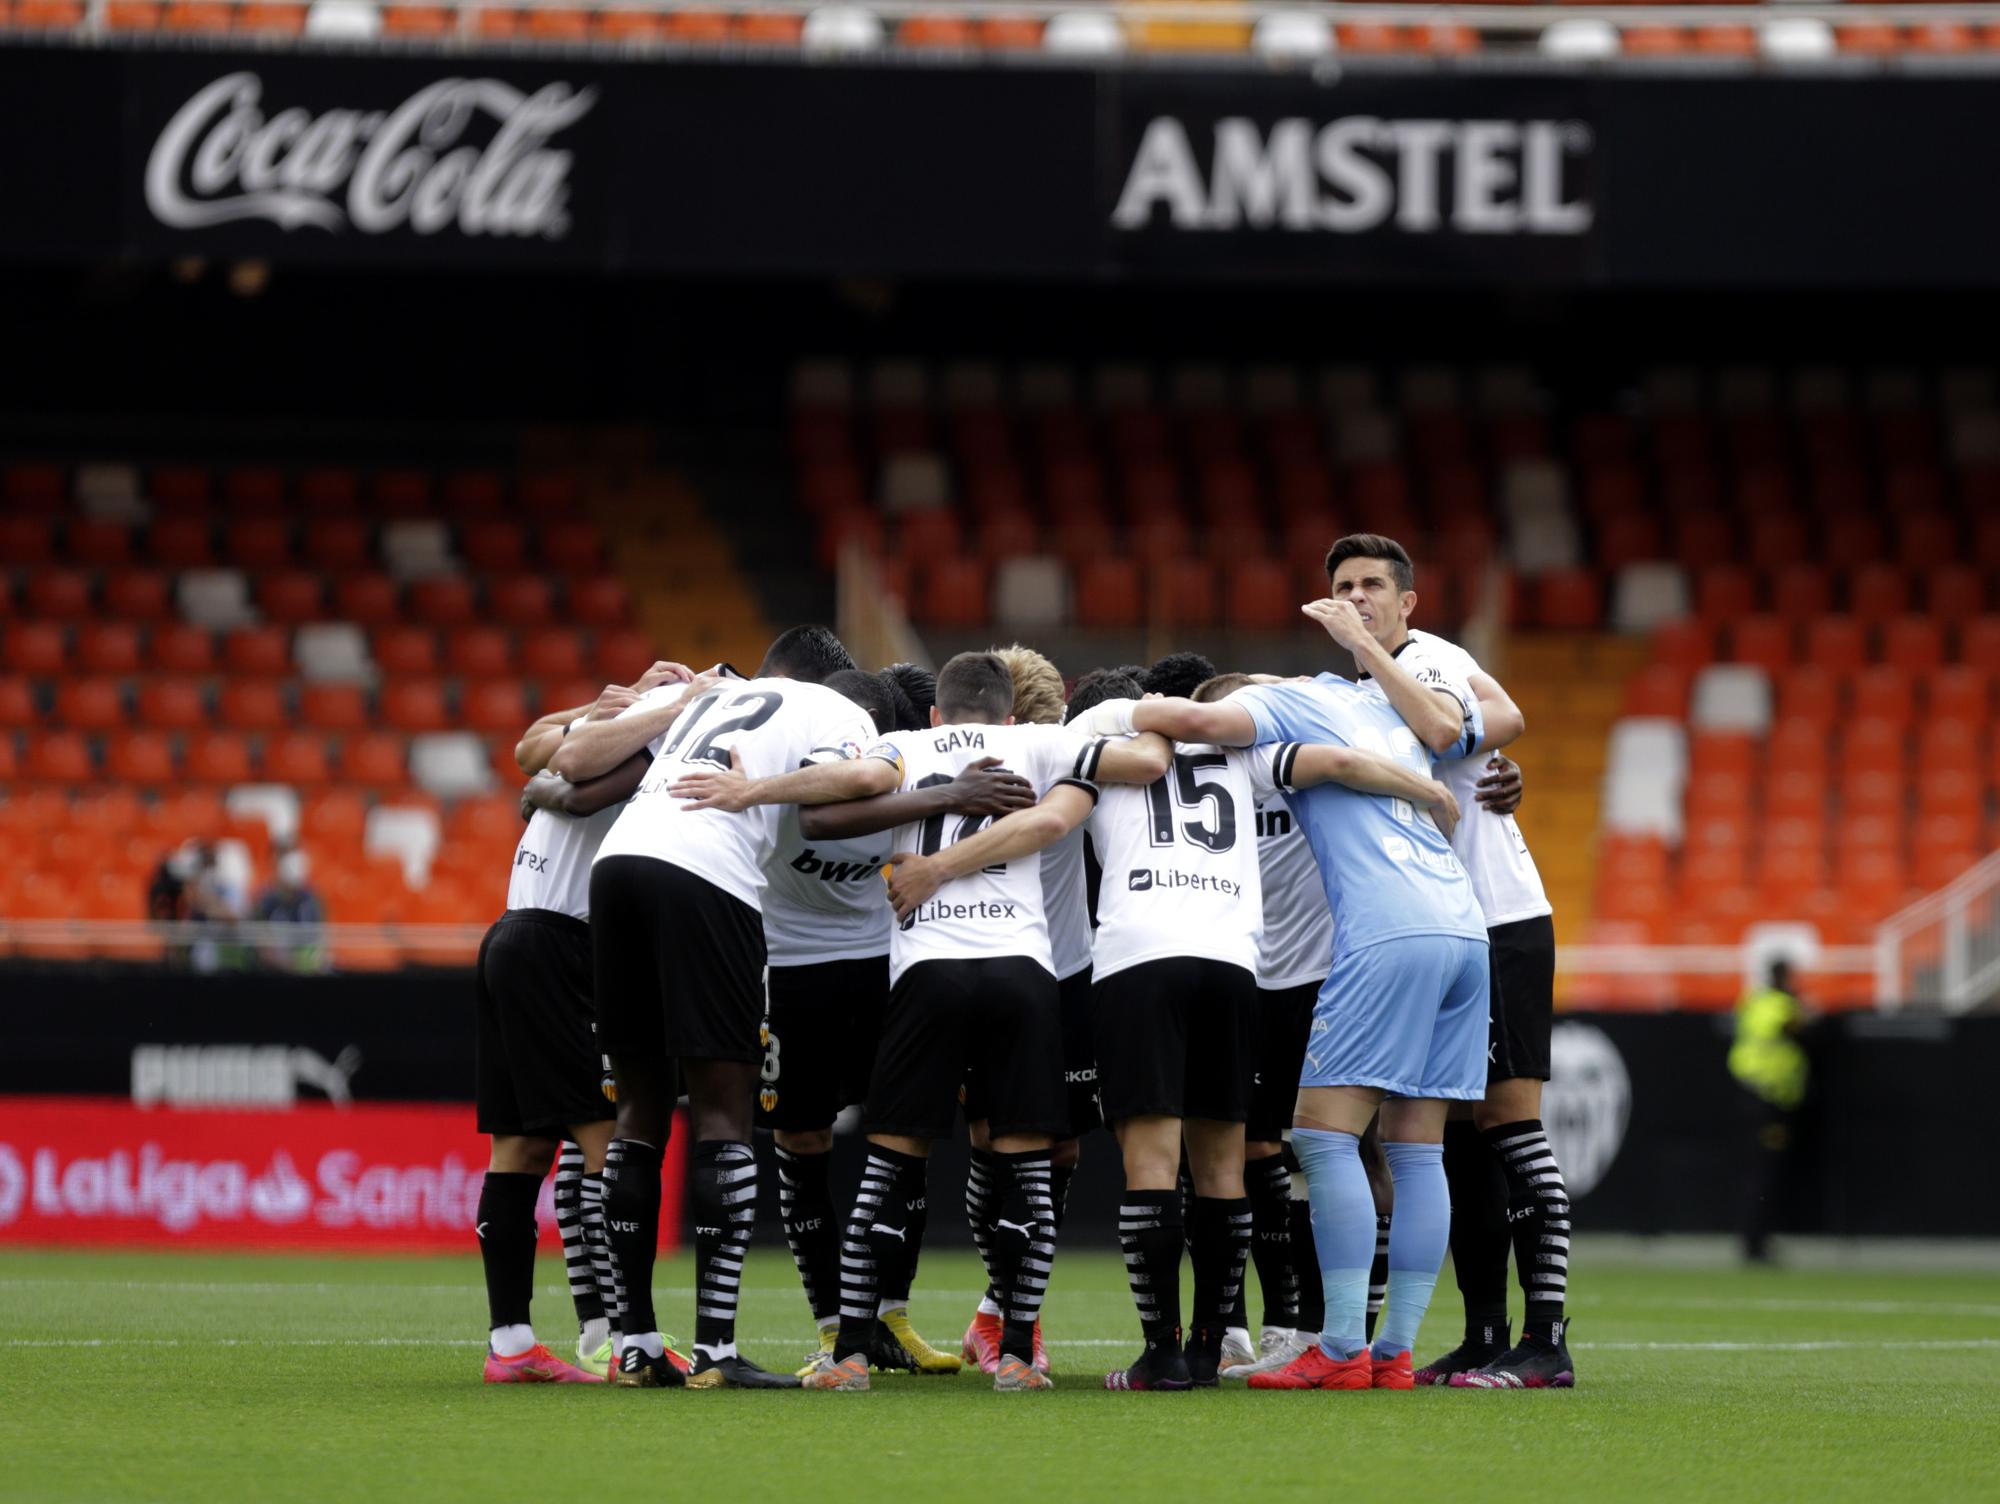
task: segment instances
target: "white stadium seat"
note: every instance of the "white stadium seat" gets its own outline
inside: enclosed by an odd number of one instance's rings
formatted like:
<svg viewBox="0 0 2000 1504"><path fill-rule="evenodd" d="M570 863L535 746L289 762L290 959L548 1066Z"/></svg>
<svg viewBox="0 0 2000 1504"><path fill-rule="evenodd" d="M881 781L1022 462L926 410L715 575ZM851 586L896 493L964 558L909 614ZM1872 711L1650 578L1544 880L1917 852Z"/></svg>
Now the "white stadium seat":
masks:
<svg viewBox="0 0 2000 1504"><path fill-rule="evenodd" d="M1643 562L1626 565L1619 570L1614 583L1611 607L1611 624L1616 631L1627 633L1646 633L1667 622L1686 616L1690 608L1689 590L1685 571L1677 564L1662 562Z"/></svg>
<svg viewBox="0 0 2000 1504"><path fill-rule="evenodd" d="M1046 24L1043 39L1044 50L1054 53L1076 56L1104 56L1122 52L1126 44L1123 29L1113 16L1102 10L1059 13Z"/></svg>
<svg viewBox="0 0 2000 1504"><path fill-rule="evenodd" d="M941 455L927 451L891 454L883 462L879 498L884 512L899 514L950 506L953 498L950 471Z"/></svg>
<svg viewBox="0 0 2000 1504"><path fill-rule="evenodd" d="M1745 732L1762 735L1772 723L1772 697L1770 681L1764 669L1740 664L1713 664L1701 670L1693 685L1690 722L1703 730Z"/></svg>
<svg viewBox="0 0 2000 1504"><path fill-rule="evenodd" d="M430 807L379 805L369 811L364 829L363 845L365 854L391 856L402 864L407 884L413 888L424 885L440 839L438 814Z"/></svg>
<svg viewBox="0 0 2000 1504"><path fill-rule="evenodd" d="M1066 568L1059 559L1043 556L1009 559L996 568L993 592L993 606L996 623L1010 629L1035 629L1059 626L1068 618L1068 580Z"/></svg>
<svg viewBox="0 0 2000 1504"><path fill-rule="evenodd" d="M832 5L818 8L806 15L801 34L801 47L807 53L828 54L850 54L878 50L884 45L885 33L881 21L870 11L857 6Z"/></svg>
<svg viewBox="0 0 2000 1504"><path fill-rule="evenodd" d="M293 844L297 839L300 817L300 800L296 790L284 784L254 784L231 787L225 795L225 808L232 817L262 819L274 845L285 846Z"/></svg>
<svg viewBox="0 0 2000 1504"><path fill-rule="evenodd" d="M1264 56L1297 58L1331 55L1337 48L1335 34L1329 21L1319 16L1299 11L1282 11L1260 17L1252 32L1251 49Z"/></svg>
<svg viewBox="0 0 2000 1504"><path fill-rule="evenodd" d="M1622 45L1619 31L1610 22L1596 18L1575 17L1555 21L1543 29L1537 40L1537 48L1542 55L1553 59L1582 61L1609 58L1618 55Z"/></svg>
<svg viewBox="0 0 2000 1504"><path fill-rule="evenodd" d="M228 629L255 621L256 614L251 605L247 580L243 573L232 568L186 570L178 576L175 588L179 614L193 625L215 629Z"/></svg>
<svg viewBox="0 0 2000 1504"><path fill-rule="evenodd" d="M381 552L389 572L401 581L455 571L459 564L452 553L449 531L442 521L404 519L387 523L381 532Z"/></svg>
<svg viewBox="0 0 2000 1504"><path fill-rule="evenodd" d="M294 658L302 678L316 682L370 682L374 677L374 669L361 628L351 623L319 623L302 626L294 637Z"/></svg>
<svg viewBox="0 0 2000 1504"><path fill-rule="evenodd" d="M486 792L494 786L496 779L488 759L485 743L475 734L463 732L422 734L411 739L409 765L413 780L427 792L448 799Z"/></svg>

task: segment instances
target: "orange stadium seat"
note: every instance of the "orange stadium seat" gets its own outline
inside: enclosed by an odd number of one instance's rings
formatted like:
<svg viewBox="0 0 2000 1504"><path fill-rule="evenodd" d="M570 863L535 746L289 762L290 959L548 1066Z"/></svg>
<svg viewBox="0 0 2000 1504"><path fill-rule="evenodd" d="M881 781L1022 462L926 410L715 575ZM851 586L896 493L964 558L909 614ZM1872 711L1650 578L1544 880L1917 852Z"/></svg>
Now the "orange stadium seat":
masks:
<svg viewBox="0 0 2000 1504"><path fill-rule="evenodd" d="M1142 617L1142 588L1140 567L1135 559L1098 552L1077 564L1075 597L1077 625L1090 628L1131 628L1139 625Z"/></svg>
<svg viewBox="0 0 2000 1504"><path fill-rule="evenodd" d="M505 484L502 476L496 470L454 470L445 477L441 490L444 508L452 517L463 520L492 517L503 509L505 498Z"/></svg>
<svg viewBox="0 0 2000 1504"><path fill-rule="evenodd" d="M819 518L840 512L864 510L868 505L867 490L860 469L851 459L842 456L816 459L806 466L800 489L801 500L808 511Z"/></svg>
<svg viewBox="0 0 2000 1504"><path fill-rule="evenodd" d="M445 659L448 670L454 674L471 678L489 679L510 675L513 671L513 647L509 635L498 627L472 626L454 629L447 634Z"/></svg>
<svg viewBox="0 0 2000 1504"><path fill-rule="evenodd" d="M492 580L487 589L487 609L492 618L508 626L521 627L537 626L552 619L554 614L553 593L546 578L536 574L523 573Z"/></svg>
<svg viewBox="0 0 2000 1504"><path fill-rule="evenodd" d="M384 625L398 622L401 617L400 596L395 581L385 573L372 570L361 570L338 576L333 583L332 612L335 617L365 626Z"/></svg>
<svg viewBox="0 0 2000 1504"><path fill-rule="evenodd" d="M36 702L33 687L29 681L22 677L9 675L0 679L0 726L11 730L42 725L42 713ZM12 747L11 738L6 738L7 746Z"/></svg>
<svg viewBox="0 0 2000 1504"><path fill-rule="evenodd" d="M1889 664L1879 664L1862 668L1852 679L1852 703L1855 715L1884 719L1908 725L1912 717L1915 703L1915 685L1912 676L1899 667Z"/></svg>
<svg viewBox="0 0 2000 1504"><path fill-rule="evenodd" d="M295 35L303 30L307 8L304 4L274 3L270 0L251 0L236 9L236 29L241 32L271 35Z"/></svg>
<svg viewBox="0 0 2000 1504"><path fill-rule="evenodd" d="M1749 529L1749 556L1753 564L1762 569L1771 569L1799 557L1808 551L1809 536L1803 519L1793 515L1768 513L1752 518Z"/></svg>
<svg viewBox="0 0 2000 1504"><path fill-rule="evenodd" d="M31 510L44 514L61 508L67 493L67 476L63 467L57 465L17 464L6 468L3 491L13 510Z"/></svg>
<svg viewBox="0 0 2000 1504"><path fill-rule="evenodd" d="M99 839L125 837L138 829L143 813L142 801L135 790L114 786L78 795L70 804L68 822L70 828Z"/></svg>
<svg viewBox="0 0 2000 1504"><path fill-rule="evenodd" d="M1925 598L1927 614L1935 620L1958 625L1979 613L1985 606L1985 584L1980 570L1974 565L1963 563L1949 563L1931 569L1926 572Z"/></svg>
<svg viewBox="0 0 2000 1504"><path fill-rule="evenodd" d="M1632 716L1660 716L1678 719L1684 716L1688 706L1691 676L1687 671L1669 664L1653 664L1626 680L1623 713Z"/></svg>
<svg viewBox="0 0 2000 1504"><path fill-rule="evenodd" d="M1031 555L1040 551L1041 541L1040 532L1032 516L1024 509L1016 508L997 511L985 516L979 524L975 545L981 557L991 564L1007 559Z"/></svg>
<svg viewBox="0 0 2000 1504"><path fill-rule="evenodd" d="M443 7L429 6L391 6L384 7L382 18L385 35L406 37L419 36L428 37L447 35L455 29L454 11Z"/></svg>
<svg viewBox="0 0 2000 1504"><path fill-rule="evenodd" d="M379 712L382 723L395 729L413 732L429 732L447 730L451 723L443 684L434 678L390 680L379 693Z"/></svg>
<svg viewBox="0 0 2000 1504"><path fill-rule="evenodd" d="M520 670L529 677L543 681L580 676L584 671L585 659L582 634L574 629L558 627L545 627L523 635L520 648Z"/></svg>
<svg viewBox="0 0 2000 1504"><path fill-rule="evenodd" d="M595 524L585 520L575 520L560 526L542 526L537 534L537 561L549 569L572 575L595 573L603 567L605 556L604 539Z"/></svg>
<svg viewBox="0 0 2000 1504"><path fill-rule="evenodd" d="M0 517L0 563L12 565L40 565L52 562L55 555L55 528L50 520L43 517L9 515Z"/></svg>
<svg viewBox="0 0 2000 1504"><path fill-rule="evenodd" d="M303 527L300 555L305 562L324 571L348 571L364 569L370 562L370 534L367 525L351 516L310 516Z"/></svg>
<svg viewBox="0 0 2000 1504"><path fill-rule="evenodd" d="M2000 616L1979 616L1962 623L1959 632L1959 658L1963 664L1982 670L1989 674L2000 674Z"/></svg>
<svg viewBox="0 0 2000 1504"><path fill-rule="evenodd" d="M64 670L68 655L66 631L60 626L49 622L24 622L7 627L4 636L4 664L12 672L34 675L58 674Z"/></svg>
<svg viewBox="0 0 2000 1504"><path fill-rule="evenodd" d="M1665 557L1663 529L1657 516L1641 513L1625 513L1607 517L1599 526L1595 557L1603 568L1615 570L1630 564ZM1741 609L1750 608L1747 599Z"/></svg>
<svg viewBox="0 0 2000 1504"><path fill-rule="evenodd" d="M158 621L172 615L172 589L169 577L164 571L144 566L129 566L106 571L102 581L103 612L106 616L131 621Z"/></svg>
<svg viewBox="0 0 2000 1504"><path fill-rule="evenodd" d="M283 627L239 627L228 632L224 639L223 660L233 673L275 676L286 673L291 668L289 634Z"/></svg>
<svg viewBox="0 0 2000 1504"><path fill-rule="evenodd" d="M119 681L109 678L80 678L57 684L55 696L55 720L73 729L89 731L113 731L123 728L127 720L124 685Z"/></svg>
<svg viewBox="0 0 2000 1504"><path fill-rule="evenodd" d="M230 516L238 518L277 518L286 514L286 488L283 473L273 467L249 466L230 469L223 478L222 491L225 506Z"/></svg>
<svg viewBox="0 0 2000 1504"><path fill-rule="evenodd" d="M158 29L161 8L156 0L107 0L104 10L105 23L108 29L133 31Z"/></svg>
<svg viewBox="0 0 2000 1504"><path fill-rule="evenodd" d="M1550 571L1538 577L1527 591L1535 604L1536 615L1542 627L1559 630L1581 630L1597 627L1602 617L1602 595L1598 576L1589 569L1563 569Z"/></svg>
<svg viewBox="0 0 2000 1504"><path fill-rule="evenodd" d="M304 685L300 695L300 718L306 726L323 731L360 731L368 728L372 721L365 692L358 685L338 683Z"/></svg>
<svg viewBox="0 0 2000 1504"><path fill-rule="evenodd" d="M220 32L230 29L233 17L232 7L221 0L174 0L166 8L162 16L162 28L172 31L191 32Z"/></svg>
<svg viewBox="0 0 2000 1504"><path fill-rule="evenodd" d="M1879 562L1857 567L1849 577L1849 612L1867 626L1877 626L1910 610L1909 579L1905 569L1895 564Z"/></svg>
<svg viewBox="0 0 2000 1504"><path fill-rule="evenodd" d="M1683 618L1664 623L1654 630L1651 640L1651 656L1654 663L1672 668L1689 676L1717 658L1715 631L1711 625L1700 619Z"/></svg>
<svg viewBox="0 0 2000 1504"><path fill-rule="evenodd" d="M1288 571L1285 564L1276 560L1252 557L1238 559L1226 566L1225 619L1233 630L1280 631L1295 627L1299 619L1297 607L1287 586Z"/></svg>
<svg viewBox="0 0 2000 1504"><path fill-rule="evenodd" d="M225 830L226 818L221 791L207 787L161 790L146 807L144 819L146 829L168 844L191 838L216 838Z"/></svg>
<svg viewBox="0 0 2000 1504"><path fill-rule="evenodd" d="M340 772L347 781L378 788L404 788L408 782L405 760L405 747L402 737L390 733L370 732L350 738L342 749Z"/></svg>
<svg viewBox="0 0 2000 1504"><path fill-rule="evenodd" d="M79 628L76 637L76 665L86 672L106 674L130 674L138 671L141 664L141 647L139 630L135 626L122 622L87 624Z"/></svg>
<svg viewBox="0 0 2000 1504"><path fill-rule="evenodd" d="M1821 555L1829 566L1842 571L1854 571L1879 560L1885 552L1883 531L1873 515L1856 512L1834 516L1823 523Z"/></svg>
<svg viewBox="0 0 2000 1504"><path fill-rule="evenodd" d="M37 569L28 575L24 592L24 603L28 614L54 620L76 620L92 614L90 579L80 571L54 567Z"/></svg>
<svg viewBox="0 0 2000 1504"><path fill-rule="evenodd" d="M508 573L521 569L526 555L526 538L524 529L516 522L500 519L490 519L471 523L460 530L460 549L468 563L475 569L488 573Z"/></svg>
<svg viewBox="0 0 2000 1504"><path fill-rule="evenodd" d="M217 663L214 634L204 628L178 622L162 623L151 631L148 641L148 662L154 671L201 674L212 671Z"/></svg>
<svg viewBox="0 0 2000 1504"><path fill-rule="evenodd" d="M122 521L94 518L81 518L69 523L64 554L74 564L95 567L124 564L130 561L132 554L130 526Z"/></svg>
<svg viewBox="0 0 2000 1504"><path fill-rule="evenodd" d="M474 593L470 582L457 575L436 575L414 581L409 587L408 596L411 613L419 620L438 626L462 625L473 620L476 614Z"/></svg>
<svg viewBox="0 0 2000 1504"><path fill-rule="evenodd" d="M256 774L249 739L235 733L218 731L199 733L188 739L185 758L186 774L192 780L214 784L233 785L252 781Z"/></svg>
<svg viewBox="0 0 2000 1504"><path fill-rule="evenodd" d="M649 632L638 628L621 628L596 632L592 648L592 658L597 671L609 683L632 683L659 658Z"/></svg>
<svg viewBox="0 0 2000 1504"><path fill-rule="evenodd" d="M141 681L137 694L137 718L140 723L154 730L188 730L210 724L209 711L200 681L191 678L157 677Z"/></svg>
<svg viewBox="0 0 2000 1504"><path fill-rule="evenodd" d="M920 619L937 626L970 628L984 625L989 619L986 567L977 559L948 555L930 560L922 572L920 591L915 603L916 613Z"/></svg>
<svg viewBox="0 0 2000 1504"><path fill-rule="evenodd" d="M517 681L505 680L466 686L461 694L461 721L474 730L493 733L512 732L518 734L531 720L522 686Z"/></svg>
<svg viewBox="0 0 2000 1504"><path fill-rule="evenodd" d="M298 479L297 494L302 509L307 515L322 516L354 513L357 509L359 492L357 478L353 471L339 467L317 467L302 472Z"/></svg>
<svg viewBox="0 0 2000 1504"><path fill-rule="evenodd" d="M1948 565L1950 561L1960 556L1961 544L1957 521L1944 511L1924 510L1897 516L1894 520L1897 561L1906 568L1925 574Z"/></svg>
<svg viewBox="0 0 2000 1504"><path fill-rule="evenodd" d="M1934 719L1966 722L1975 725L1985 724L1992 715L1992 675L1985 670L1971 665L1955 665L1938 670L1927 680L1925 692L1926 714Z"/></svg>
<svg viewBox="0 0 2000 1504"><path fill-rule="evenodd" d="M283 684L275 679L259 677L241 677L228 680L221 685L217 699L217 721L222 727L247 731L275 731L287 728L292 722Z"/></svg>
<svg viewBox="0 0 2000 1504"><path fill-rule="evenodd" d="M302 570L275 569L259 573L256 580L255 599L259 609L268 620L295 624L313 621L322 618L322 577L316 573Z"/></svg>
<svg viewBox="0 0 2000 1504"><path fill-rule="evenodd" d="M896 529L896 550L907 557L920 560L942 558L957 554L960 547L959 525L948 507L929 507L904 514L898 519Z"/></svg>
<svg viewBox="0 0 2000 1504"><path fill-rule="evenodd" d="M299 786L314 786L326 784L332 776L324 739L317 734L306 732L287 732L267 739L264 748L264 775L271 781Z"/></svg>
<svg viewBox="0 0 2000 1504"><path fill-rule="evenodd" d="M1729 660L1762 668L1775 678L1786 673L1794 660L1794 640L1792 625L1779 616L1755 615L1739 618L1730 631Z"/></svg>
<svg viewBox="0 0 2000 1504"><path fill-rule="evenodd" d="M1829 731L1840 718L1843 699L1842 679L1830 670L1805 664L1790 670L1777 679L1777 713L1781 719L1807 722L1823 731Z"/></svg>
<svg viewBox="0 0 2000 1504"><path fill-rule="evenodd" d="M110 777L141 786L166 785L176 780L176 760L172 740L158 732L143 731L124 733L106 738L105 744L105 769Z"/></svg>
<svg viewBox="0 0 2000 1504"><path fill-rule="evenodd" d="M575 475L567 470L546 469L522 475L517 484L517 500L522 510L531 516L560 518L574 514L581 500L581 490Z"/></svg>
<svg viewBox="0 0 2000 1504"><path fill-rule="evenodd" d="M431 479L427 473L413 469L393 469L376 473L367 488L370 508L378 515L393 518L414 518L429 515L432 492Z"/></svg>
<svg viewBox="0 0 2000 1504"><path fill-rule="evenodd" d="M1102 513L1105 507L1105 489L1101 470L1096 461L1088 456L1056 458L1046 466L1043 486L1046 514L1057 519L1081 513Z"/></svg>
<svg viewBox="0 0 2000 1504"><path fill-rule="evenodd" d="M155 563L171 569L204 568L215 561L210 525L206 520L191 518L166 518L155 520L149 530L147 543L148 555Z"/></svg>
<svg viewBox="0 0 2000 1504"><path fill-rule="evenodd" d="M1772 612L1796 627L1831 611L1832 593L1830 577L1820 565L1808 562L1795 561L1780 566L1772 575Z"/></svg>
<svg viewBox="0 0 2000 1504"><path fill-rule="evenodd" d="M379 669L387 675L429 675L438 672L437 635L426 627L399 625L377 627L370 637L370 655Z"/></svg>
<svg viewBox="0 0 2000 1504"><path fill-rule="evenodd" d="M630 599L625 587L619 580L607 576L591 579L572 580L567 593L567 615L570 620L583 626L606 627L625 625L630 615Z"/></svg>
<svg viewBox="0 0 2000 1504"><path fill-rule="evenodd" d="M1805 662L1845 675L1850 675L1858 671L1867 658L1867 634L1863 623L1851 616L1829 616L1817 619L1808 625L1805 636Z"/></svg>
<svg viewBox="0 0 2000 1504"><path fill-rule="evenodd" d="M1154 515L1134 522L1127 532L1128 550L1150 570L1188 554L1193 546L1192 534L1180 514L1168 512Z"/></svg>

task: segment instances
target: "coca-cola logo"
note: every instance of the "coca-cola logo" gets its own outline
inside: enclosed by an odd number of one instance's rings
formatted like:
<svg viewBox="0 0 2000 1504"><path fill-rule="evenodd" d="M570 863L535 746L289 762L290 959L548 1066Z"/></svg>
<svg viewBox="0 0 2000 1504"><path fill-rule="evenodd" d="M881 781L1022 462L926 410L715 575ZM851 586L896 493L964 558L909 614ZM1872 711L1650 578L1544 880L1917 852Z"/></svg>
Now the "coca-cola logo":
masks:
<svg viewBox="0 0 2000 1504"><path fill-rule="evenodd" d="M555 81L528 93L496 79L442 78L390 110L376 111L335 108L316 115L296 106L266 114L260 76L248 71L225 75L200 90L176 112L154 144L144 177L147 206L163 225L187 229L261 218L288 230L308 227L378 236L404 229L424 237L452 229L469 236L560 239L569 231L569 176L574 154L549 142L592 110L597 91Z"/></svg>

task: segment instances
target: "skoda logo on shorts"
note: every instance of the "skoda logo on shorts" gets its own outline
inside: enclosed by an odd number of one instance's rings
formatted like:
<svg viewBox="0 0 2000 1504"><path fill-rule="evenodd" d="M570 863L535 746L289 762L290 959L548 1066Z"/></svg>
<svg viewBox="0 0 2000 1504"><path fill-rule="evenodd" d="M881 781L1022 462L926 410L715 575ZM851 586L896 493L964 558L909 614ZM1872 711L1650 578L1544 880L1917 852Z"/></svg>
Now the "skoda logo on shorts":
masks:
<svg viewBox="0 0 2000 1504"><path fill-rule="evenodd" d="M1154 884L1154 872L1148 869L1132 869L1128 876L1129 891L1137 892L1150 890Z"/></svg>
<svg viewBox="0 0 2000 1504"><path fill-rule="evenodd" d="M1577 1021L1556 1024L1551 1037L1551 1079L1545 1091L1543 1119L1572 1196L1582 1197L1599 1184L1616 1158L1628 1125L1631 1105L1631 1080L1617 1047L1603 1030Z"/></svg>

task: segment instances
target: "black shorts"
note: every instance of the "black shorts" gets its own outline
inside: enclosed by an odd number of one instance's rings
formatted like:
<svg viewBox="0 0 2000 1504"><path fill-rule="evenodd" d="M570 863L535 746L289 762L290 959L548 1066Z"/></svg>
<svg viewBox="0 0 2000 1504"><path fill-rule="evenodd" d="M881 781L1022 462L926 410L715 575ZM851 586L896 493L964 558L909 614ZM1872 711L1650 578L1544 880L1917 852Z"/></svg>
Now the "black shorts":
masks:
<svg viewBox="0 0 2000 1504"><path fill-rule="evenodd" d="M764 1057L756 1123L761 1127L794 1131L829 1129L842 1107L865 1100L889 988L887 955L795 966L771 966L767 975L767 1005L763 1030Z"/></svg>
<svg viewBox="0 0 2000 1504"><path fill-rule="evenodd" d="M759 911L692 873L660 859L620 854L594 864L590 887L599 1035L604 1051L615 1059L660 1057L756 1062L762 1058L764 935Z"/></svg>
<svg viewBox="0 0 2000 1504"><path fill-rule="evenodd" d="M1306 1047L1320 984L1308 983L1281 989L1258 989L1256 996L1256 1022L1252 1089L1245 1136L1252 1142L1280 1142L1293 1123Z"/></svg>
<svg viewBox="0 0 2000 1504"><path fill-rule="evenodd" d="M1546 1082L1550 1077L1555 947L1552 917L1539 916L1490 928L1491 1000L1488 1080L1533 1079Z"/></svg>
<svg viewBox="0 0 2000 1504"><path fill-rule="evenodd" d="M1080 1137L1103 1124L1098 1098L1098 1083L1091 1018L1091 970L1087 967L1058 981L1065 1083L1069 1117L1069 1137ZM979 1081L969 1076L961 1090L960 1099L968 1124L986 1119L987 1111Z"/></svg>
<svg viewBox="0 0 2000 1504"><path fill-rule="evenodd" d="M1248 1116L1257 1002L1254 973L1242 967L1202 958L1176 957L1138 964L1094 983L1093 1022L1101 1104L1106 1122L1153 1114L1243 1123Z"/></svg>
<svg viewBox="0 0 2000 1504"><path fill-rule="evenodd" d="M508 911L488 929L479 950L476 974L476 1107L479 1132L498 1135L563 1137L571 1125L608 1120L616 1114L603 1091L600 1053L594 1033L590 926L568 915L537 909Z"/></svg>
<svg viewBox="0 0 2000 1504"><path fill-rule="evenodd" d="M982 1104L991 1135L1046 1134L1060 1139L1068 1130L1058 983L1043 966L1022 956L1004 956L978 960L946 959L917 962L908 968L891 988L864 1116L868 1132L937 1139L950 1135L963 1081L967 1098Z"/></svg>

